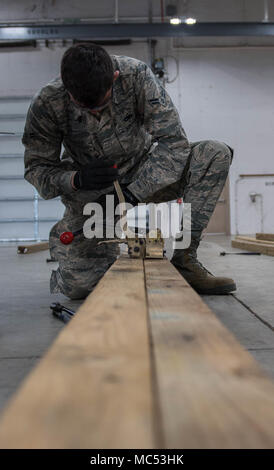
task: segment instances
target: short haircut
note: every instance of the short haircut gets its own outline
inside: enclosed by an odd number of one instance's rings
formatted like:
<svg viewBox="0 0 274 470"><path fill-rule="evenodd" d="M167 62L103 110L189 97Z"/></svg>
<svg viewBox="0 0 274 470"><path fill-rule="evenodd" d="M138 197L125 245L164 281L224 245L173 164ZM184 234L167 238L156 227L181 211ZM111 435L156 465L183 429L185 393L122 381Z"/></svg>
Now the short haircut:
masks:
<svg viewBox="0 0 274 470"><path fill-rule="evenodd" d="M106 93L111 87L113 83L113 77L114 71L111 58L107 52L100 46L96 44L83 42L73 46L66 50L62 58L61 65L61 78L65 87L78 102L88 107L96 107L104 97Z"/></svg>

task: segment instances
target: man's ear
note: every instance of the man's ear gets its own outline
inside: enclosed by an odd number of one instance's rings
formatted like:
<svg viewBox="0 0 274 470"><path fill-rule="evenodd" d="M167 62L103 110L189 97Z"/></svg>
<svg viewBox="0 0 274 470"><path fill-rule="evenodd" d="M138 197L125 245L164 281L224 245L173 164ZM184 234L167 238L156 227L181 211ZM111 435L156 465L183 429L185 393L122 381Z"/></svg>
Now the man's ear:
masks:
<svg viewBox="0 0 274 470"><path fill-rule="evenodd" d="M115 82L118 77L120 72L117 70L114 72L113 80L114 80Z"/></svg>

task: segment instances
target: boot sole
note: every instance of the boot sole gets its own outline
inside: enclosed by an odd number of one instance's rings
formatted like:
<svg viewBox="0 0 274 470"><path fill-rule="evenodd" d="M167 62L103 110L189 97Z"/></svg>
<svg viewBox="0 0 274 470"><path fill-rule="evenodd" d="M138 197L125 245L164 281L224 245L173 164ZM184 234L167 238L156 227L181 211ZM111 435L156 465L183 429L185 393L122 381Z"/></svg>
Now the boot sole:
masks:
<svg viewBox="0 0 274 470"><path fill-rule="evenodd" d="M234 284L232 284L224 286L219 286L214 288L208 289L199 289L192 286L194 290L196 290L197 293L205 295L218 295L227 294L231 292L237 290L235 282Z"/></svg>

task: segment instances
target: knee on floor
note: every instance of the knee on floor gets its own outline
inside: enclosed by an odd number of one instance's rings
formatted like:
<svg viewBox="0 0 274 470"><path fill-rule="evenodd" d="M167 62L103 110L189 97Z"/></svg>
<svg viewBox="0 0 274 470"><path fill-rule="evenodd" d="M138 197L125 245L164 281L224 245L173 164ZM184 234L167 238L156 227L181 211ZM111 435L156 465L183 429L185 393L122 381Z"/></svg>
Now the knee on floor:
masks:
<svg viewBox="0 0 274 470"><path fill-rule="evenodd" d="M67 289L65 293L64 291L63 294L72 300L80 300L84 299L88 296L90 292L86 290L79 287L80 288L75 288L75 287L71 289Z"/></svg>
<svg viewBox="0 0 274 470"><path fill-rule="evenodd" d="M61 274L59 269L56 271L52 271L50 282L50 289L51 293L61 293L72 300L78 300L86 298L93 288L89 289L84 285L83 279L71 278L65 278Z"/></svg>

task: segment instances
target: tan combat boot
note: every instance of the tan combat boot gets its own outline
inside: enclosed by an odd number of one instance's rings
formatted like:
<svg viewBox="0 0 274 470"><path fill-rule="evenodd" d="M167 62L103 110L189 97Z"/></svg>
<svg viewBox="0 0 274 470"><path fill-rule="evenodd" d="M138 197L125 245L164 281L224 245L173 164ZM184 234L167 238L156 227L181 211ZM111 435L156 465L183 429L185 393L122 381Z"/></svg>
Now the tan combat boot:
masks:
<svg viewBox="0 0 274 470"><path fill-rule="evenodd" d="M184 250L175 250L171 262L191 286L200 294L226 294L236 290L236 285L232 278L220 277L216 277L205 268L197 259L197 250L200 239L196 238L197 239L192 239L190 247Z"/></svg>

